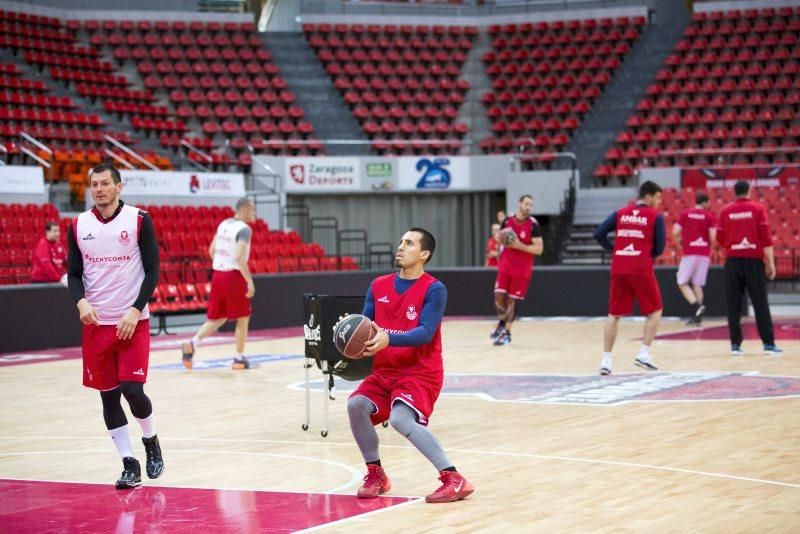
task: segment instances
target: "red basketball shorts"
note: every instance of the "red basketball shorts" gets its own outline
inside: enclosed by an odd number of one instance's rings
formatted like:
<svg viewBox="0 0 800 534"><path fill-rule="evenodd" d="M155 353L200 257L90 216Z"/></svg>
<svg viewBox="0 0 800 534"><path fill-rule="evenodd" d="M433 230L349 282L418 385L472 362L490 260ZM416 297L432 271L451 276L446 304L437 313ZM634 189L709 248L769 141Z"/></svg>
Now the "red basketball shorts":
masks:
<svg viewBox="0 0 800 534"><path fill-rule="evenodd" d="M117 325L84 325L82 336L83 374L83 385L103 392L116 388L121 381L146 382L148 371L150 343L149 319L139 320L131 339L125 340L117 339Z"/></svg>
<svg viewBox="0 0 800 534"><path fill-rule="evenodd" d="M519 300L525 299L530 283L530 278L521 277L509 275L500 271L497 275L494 290L495 293L506 293L511 298Z"/></svg>
<svg viewBox="0 0 800 534"><path fill-rule="evenodd" d="M377 412L371 415L372 425L377 425L389 419L391 407L395 402L403 402L416 412L419 423L426 427L442 387L441 383L433 383L414 377L401 375L390 377L374 374L370 374L350 396L361 395L369 399L377 408Z"/></svg>
<svg viewBox="0 0 800 534"><path fill-rule="evenodd" d="M609 314L615 316L629 315L633 313L634 307L634 299L638 302L641 313L647 315L663 308L662 300L659 286L653 272L639 274L612 274L610 283L609 300Z"/></svg>
<svg viewBox="0 0 800 534"><path fill-rule="evenodd" d="M247 283L244 277L238 270L226 271L216 271L212 273L211 289L207 314L208 319L213 320L225 318L229 320L233 320L251 315L250 299L246 297L247 289Z"/></svg>

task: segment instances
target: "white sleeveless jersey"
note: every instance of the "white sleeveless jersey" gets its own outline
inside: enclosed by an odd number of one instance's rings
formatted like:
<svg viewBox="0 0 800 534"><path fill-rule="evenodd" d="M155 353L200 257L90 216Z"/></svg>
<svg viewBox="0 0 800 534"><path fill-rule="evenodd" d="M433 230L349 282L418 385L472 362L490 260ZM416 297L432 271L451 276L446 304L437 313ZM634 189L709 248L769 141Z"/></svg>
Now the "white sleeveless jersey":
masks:
<svg viewBox="0 0 800 534"><path fill-rule="evenodd" d="M145 275L138 242L141 220L138 208L125 204L115 218L104 223L92 210L80 214L74 224L73 231L83 259L83 280L85 288L85 297L97 313L102 325L115 325L133 305L138 296ZM140 315L140 320L149 318L149 311L146 304Z"/></svg>
<svg viewBox="0 0 800 534"><path fill-rule="evenodd" d="M225 271L240 270L236 259L236 252L237 246L236 237L241 230L248 227L247 223L237 219L229 218L220 223L217 230L213 259L213 269L217 271ZM245 261L249 260L249 246L245 257Z"/></svg>

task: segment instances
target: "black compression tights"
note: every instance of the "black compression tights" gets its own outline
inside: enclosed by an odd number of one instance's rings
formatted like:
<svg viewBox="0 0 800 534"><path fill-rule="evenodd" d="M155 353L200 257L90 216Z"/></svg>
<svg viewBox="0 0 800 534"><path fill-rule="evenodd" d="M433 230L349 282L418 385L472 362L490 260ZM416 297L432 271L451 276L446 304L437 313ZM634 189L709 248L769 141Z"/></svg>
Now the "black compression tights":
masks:
<svg viewBox="0 0 800 534"><path fill-rule="evenodd" d="M136 418L144 419L150 416L152 412L152 405L150 400L144 392L142 383L136 382L130 382L122 381L120 386L112 390L100 392L103 408L103 415L106 426L109 430L123 426L128 422L121 405L121 396L124 395L130 407L132 413Z"/></svg>

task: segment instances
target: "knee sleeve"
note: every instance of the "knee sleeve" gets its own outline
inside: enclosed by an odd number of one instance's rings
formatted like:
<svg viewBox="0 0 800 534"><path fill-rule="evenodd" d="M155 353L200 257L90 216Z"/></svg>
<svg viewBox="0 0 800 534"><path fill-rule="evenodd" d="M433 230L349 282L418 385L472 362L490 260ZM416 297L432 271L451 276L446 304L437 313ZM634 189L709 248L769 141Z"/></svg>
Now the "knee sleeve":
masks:
<svg viewBox="0 0 800 534"><path fill-rule="evenodd" d="M407 438L418 425L417 421L417 415L412 409L402 402L395 402L392 408L389 420L390 425L398 432Z"/></svg>
<svg viewBox="0 0 800 534"><path fill-rule="evenodd" d="M138 419L144 419L150 416L152 412L152 405L150 400L143 391L144 384L139 382L132 382L124 381L120 383L120 389L131 409L131 413Z"/></svg>
<svg viewBox="0 0 800 534"><path fill-rule="evenodd" d="M106 427L109 430L121 427L127 424L127 419L121 405L121 389L118 387L112 390L100 392L103 409L103 416Z"/></svg>
<svg viewBox="0 0 800 534"><path fill-rule="evenodd" d="M349 398L347 405L348 414L350 417L357 416L364 416L368 417L377 411L376 406L367 398L361 395L357 395Z"/></svg>

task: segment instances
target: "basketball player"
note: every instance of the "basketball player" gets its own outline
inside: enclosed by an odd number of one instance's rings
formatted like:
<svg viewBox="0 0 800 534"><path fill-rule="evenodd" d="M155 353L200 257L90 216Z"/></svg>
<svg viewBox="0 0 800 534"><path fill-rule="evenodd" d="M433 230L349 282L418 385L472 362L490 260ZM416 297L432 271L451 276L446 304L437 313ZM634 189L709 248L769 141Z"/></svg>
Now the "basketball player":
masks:
<svg viewBox="0 0 800 534"><path fill-rule="evenodd" d="M515 318L515 305L517 300L524 300L531 280L534 256L543 254L543 244L540 227L536 219L531 216L532 206L532 196L527 194L520 197L516 213L503 221L501 229L510 228L514 233L516 238L506 243L501 243L503 247L500 256L496 281L494 287L494 298L498 321L497 326L490 336L496 346L511 344L511 326Z"/></svg>
<svg viewBox="0 0 800 534"><path fill-rule="evenodd" d="M773 245L765 208L757 202L750 200L750 186L747 181L739 180L733 185L737 199L723 208L720 213L717 235L720 246L724 247L726 252L725 274L728 323L732 355L739 356L743 354L741 347L743 336L741 328L741 316L742 298L746 288L754 309L758 331L763 344L764 354L780 356L783 351L775 345L774 331L768 302L766 282L775 278L776 274Z"/></svg>
<svg viewBox="0 0 800 534"><path fill-rule="evenodd" d="M209 247L209 253L213 262L213 271L207 316L207 320L191 340L182 344L182 362L187 369L192 369L194 352L203 339L216 331L228 320L236 320L235 334L236 356L232 364L233 369L250 369L250 364L244 353L251 312L250 300L255 294L254 284L248 265L252 229L247 225L255 220L255 206L251 199L244 197L237 200L235 216L221 222Z"/></svg>
<svg viewBox="0 0 800 534"><path fill-rule="evenodd" d="M695 207L683 211L673 227L673 238L677 245L682 245L682 255L677 274L677 282L679 289L684 297L694 309L687 325L700 325L706 308L703 303L704 297L703 288L706 282L710 262L711 244L716 239L716 232L714 218L709 209L709 198L706 193L697 192Z"/></svg>
<svg viewBox="0 0 800 534"><path fill-rule="evenodd" d="M401 272L378 277L371 283L366 296L363 314L376 322L377 334L367 343L364 356L375 356L372 372L348 399L348 411L351 429L368 470L358 494L358 498L373 498L390 491L391 483L382 466L378 450L378 436L373 426L388 420L392 427L408 439L438 470L441 486L425 498L428 503L442 503L460 500L471 494L475 489L456 469L445 453L440 443L427 427L430 416L443 384L443 369L441 335L441 322L447 299L447 290L442 283L423 271L435 251L435 238L424 228L412 228L402 236L395 260Z"/></svg>
<svg viewBox="0 0 800 534"><path fill-rule="evenodd" d="M657 211L661 201L661 187L653 182L647 181L640 185L637 203L614 212L595 229L594 237L604 248L612 253L609 299L609 316L604 327L604 346L600 370L601 375L611 374L613 349L621 316L633 314L634 298L638 302L640 310L646 317L642 345L634 362L638 366L651 371L658 370L650 355L650 347L657 331L663 309L660 291L654 272L653 259L662 254L666 243L666 233L663 215ZM616 229L616 237L612 246L607 234Z"/></svg>
<svg viewBox="0 0 800 534"><path fill-rule="evenodd" d="M127 489L141 485L141 468L133 453L127 419L121 404L121 395L128 401L131 412L141 427L146 455L146 473L151 480L160 477L165 467L156 431L152 405L143 388L148 372L150 340L148 301L157 286L159 271L159 250L152 221L147 213L125 203L119 198L123 187L119 171L109 164L98 164L90 172L90 188L95 207L74 219L68 230L68 286L77 306L82 324L83 385L100 391L105 424L123 462L124 469L116 485L116 489Z"/></svg>

